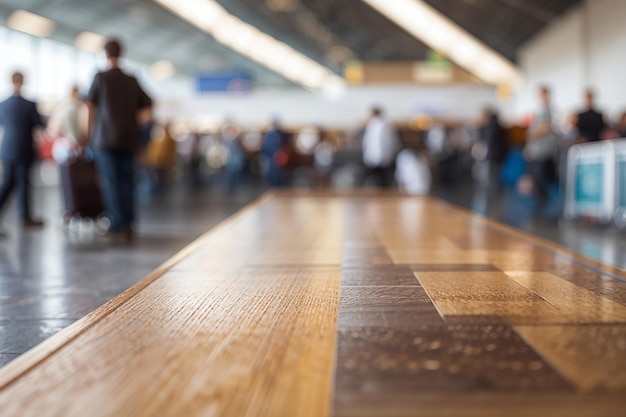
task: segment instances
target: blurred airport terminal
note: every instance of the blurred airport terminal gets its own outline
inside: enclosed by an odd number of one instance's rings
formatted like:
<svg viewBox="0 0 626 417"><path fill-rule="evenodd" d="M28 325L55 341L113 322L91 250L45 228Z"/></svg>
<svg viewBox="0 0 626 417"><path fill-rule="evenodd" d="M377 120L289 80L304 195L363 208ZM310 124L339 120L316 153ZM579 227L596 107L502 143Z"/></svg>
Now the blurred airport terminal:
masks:
<svg viewBox="0 0 626 417"><path fill-rule="evenodd" d="M626 76L626 0L0 0L0 416L531 416L626 416Z"/></svg>

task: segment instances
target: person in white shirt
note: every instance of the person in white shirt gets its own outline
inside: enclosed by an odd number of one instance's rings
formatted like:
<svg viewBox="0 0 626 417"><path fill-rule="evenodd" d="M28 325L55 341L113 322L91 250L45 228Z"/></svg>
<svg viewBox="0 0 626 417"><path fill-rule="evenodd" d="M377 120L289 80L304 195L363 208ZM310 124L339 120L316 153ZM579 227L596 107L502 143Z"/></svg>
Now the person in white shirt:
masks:
<svg viewBox="0 0 626 417"><path fill-rule="evenodd" d="M63 137L69 140L74 145L79 145L80 140L81 138L79 124L79 114L82 103L80 96L78 87L73 87L71 91L70 96L67 100L60 104L53 115L50 124L49 131L53 137Z"/></svg>
<svg viewBox="0 0 626 417"><path fill-rule="evenodd" d="M375 177L379 185L385 187L391 186L393 181L394 165L396 155L400 147L397 133L394 127L384 118L381 108L373 108L371 116L365 128L363 140L363 157L364 163L368 170L366 180L371 177Z"/></svg>
<svg viewBox="0 0 626 417"><path fill-rule="evenodd" d="M396 180L400 188L411 195L425 195L429 193L431 187L432 177L427 159L424 155L419 153L412 149L407 148L401 151L398 155L396 165Z"/></svg>
<svg viewBox="0 0 626 417"><path fill-rule="evenodd" d="M62 164L68 161L70 157L79 153L81 149L81 140L82 138L79 119L81 112L82 101L80 98L79 89L75 85L70 92L70 97L59 105L52 116L48 126L48 132L54 140L54 144L52 150L53 159L58 163Z"/></svg>

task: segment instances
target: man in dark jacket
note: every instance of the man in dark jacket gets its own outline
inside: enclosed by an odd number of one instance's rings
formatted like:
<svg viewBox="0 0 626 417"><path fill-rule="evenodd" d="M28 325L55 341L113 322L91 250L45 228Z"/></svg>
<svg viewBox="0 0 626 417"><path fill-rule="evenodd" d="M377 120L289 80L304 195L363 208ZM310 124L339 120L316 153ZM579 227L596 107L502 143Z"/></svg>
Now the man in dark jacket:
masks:
<svg viewBox="0 0 626 417"><path fill-rule="evenodd" d="M141 147L140 127L138 120L139 112L143 110L149 111L153 103L135 78L124 73L119 67L119 61L122 51L122 47L119 41L113 39L106 42L104 47L109 64L109 70L96 75L86 100L89 111L89 127L90 141L95 153L102 183L104 200L111 223L109 234L112 238L126 240L132 237L132 227L134 219L134 160L136 151ZM147 119L152 115L146 114Z"/></svg>
<svg viewBox="0 0 626 417"><path fill-rule="evenodd" d="M33 130L44 125L35 103L24 99L21 94L24 78L22 73L17 72L12 75L12 81L15 93L9 98L0 104L0 124L4 129L4 134L0 148L0 158L3 164L3 180L0 189L0 210L4 207L13 190L17 187L19 213L23 227L41 227L44 222L32 218L30 210L30 185L28 179L30 169L36 157L35 147L33 137Z"/></svg>
<svg viewBox="0 0 626 417"><path fill-rule="evenodd" d="M585 141L592 142L601 140L601 136L602 132L607 126L605 122L603 114L599 112L595 109L594 94L592 90L587 90L585 93L585 98L586 110L578 114L578 118L576 126L581 136Z"/></svg>

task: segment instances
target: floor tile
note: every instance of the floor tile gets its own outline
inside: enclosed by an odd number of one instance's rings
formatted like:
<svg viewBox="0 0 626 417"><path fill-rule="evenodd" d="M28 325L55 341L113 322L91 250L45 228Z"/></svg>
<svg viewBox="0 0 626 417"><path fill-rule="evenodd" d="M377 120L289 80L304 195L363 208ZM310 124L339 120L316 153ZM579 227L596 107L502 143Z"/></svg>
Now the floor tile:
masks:
<svg viewBox="0 0 626 417"><path fill-rule="evenodd" d="M1 367L7 364L17 358L20 355L12 354L6 354L0 353L0 367Z"/></svg>
<svg viewBox="0 0 626 417"><path fill-rule="evenodd" d="M73 323L73 320L21 320L19 321L0 321L0 353L13 354L20 354L30 349L69 325Z"/></svg>

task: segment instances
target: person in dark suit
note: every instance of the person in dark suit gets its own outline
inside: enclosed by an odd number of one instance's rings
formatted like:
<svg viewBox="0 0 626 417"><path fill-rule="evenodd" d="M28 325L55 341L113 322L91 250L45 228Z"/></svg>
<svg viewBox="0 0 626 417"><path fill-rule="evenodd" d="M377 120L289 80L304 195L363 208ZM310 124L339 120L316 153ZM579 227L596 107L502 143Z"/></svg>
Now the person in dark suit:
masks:
<svg viewBox="0 0 626 417"><path fill-rule="evenodd" d="M587 90L585 94L586 110L578 114L577 122L576 126L580 134L582 140L589 142L597 141L601 140L602 131L607 127L603 114L599 112L595 109L594 94L592 90Z"/></svg>
<svg viewBox="0 0 626 417"><path fill-rule="evenodd" d="M45 127L37 108L36 103L27 100L22 97L21 92L24 81L24 77L22 73L17 72L12 75L12 81L14 88L14 94L9 98L0 104L0 125L5 129L0 150L0 158L3 164L3 180L0 189L0 210L4 207L13 190L17 188L19 213L23 227L40 227L44 225L42 221L31 217L30 204L30 185L28 179L30 169L36 157L33 135L34 129Z"/></svg>

